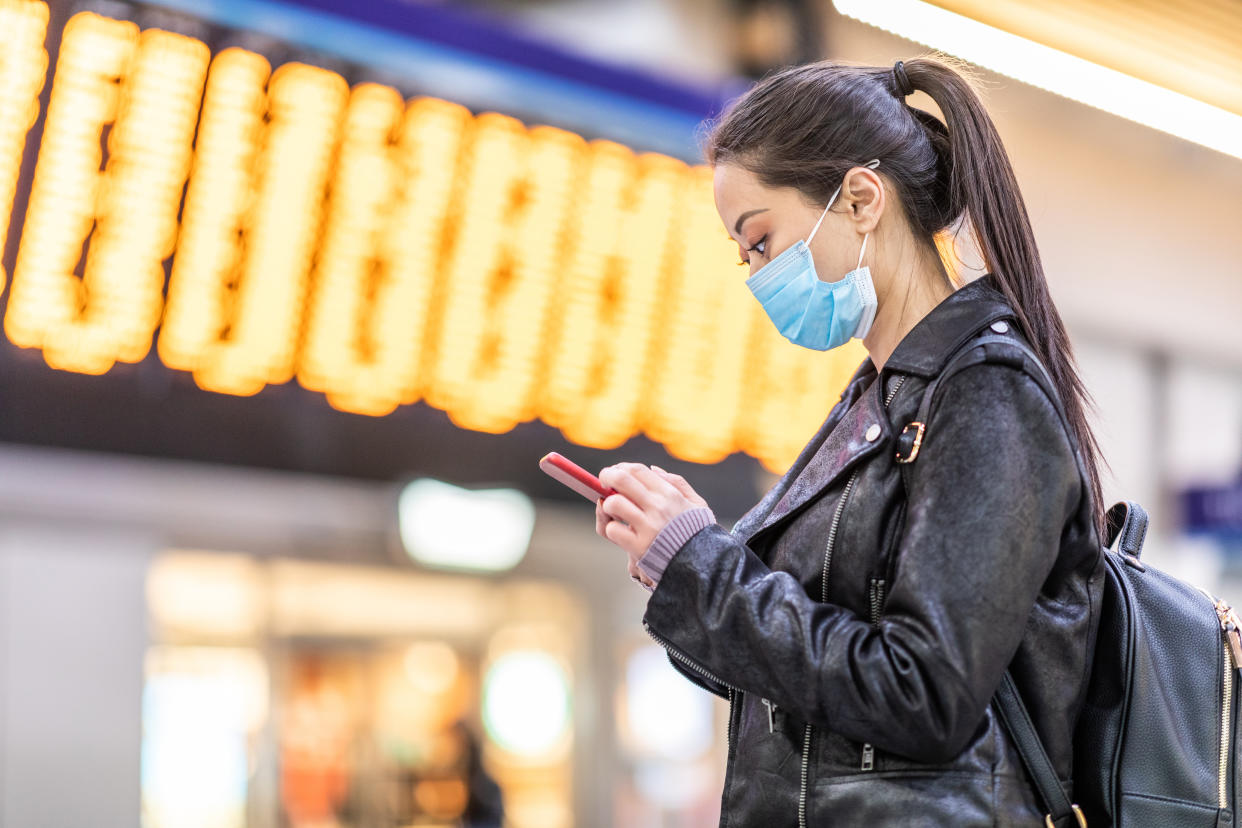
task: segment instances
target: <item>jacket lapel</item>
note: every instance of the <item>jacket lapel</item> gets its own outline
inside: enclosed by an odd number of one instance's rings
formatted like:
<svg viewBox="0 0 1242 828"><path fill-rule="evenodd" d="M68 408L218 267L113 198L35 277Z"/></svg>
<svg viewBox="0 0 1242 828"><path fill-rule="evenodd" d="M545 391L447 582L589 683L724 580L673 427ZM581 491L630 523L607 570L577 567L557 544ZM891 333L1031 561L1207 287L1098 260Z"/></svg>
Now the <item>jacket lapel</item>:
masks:
<svg viewBox="0 0 1242 828"><path fill-rule="evenodd" d="M756 533L769 515L795 482L862 392L863 388L875 372L869 357L861 363L848 383L841 398L786 472L769 490L760 501L735 523L732 532L735 536L747 539Z"/></svg>
<svg viewBox="0 0 1242 828"><path fill-rule="evenodd" d="M839 420L846 404L843 400L835 406L825 421L803 449L799 456L784 474L768 491L761 500L735 523L732 532L737 537L748 539L755 533L776 504L784 495L796 477Z"/></svg>
<svg viewBox="0 0 1242 828"><path fill-rule="evenodd" d="M763 517L756 527L745 526L747 541L774 525L831 486L861 460L874 454L887 444L890 427L885 415L878 382L873 382L834 423L825 423L828 433L818 440L810 457L797 470L791 469L792 480L783 487L775 487L769 496L775 495L775 505L762 513ZM873 424L879 426L879 435L868 441L867 434Z"/></svg>

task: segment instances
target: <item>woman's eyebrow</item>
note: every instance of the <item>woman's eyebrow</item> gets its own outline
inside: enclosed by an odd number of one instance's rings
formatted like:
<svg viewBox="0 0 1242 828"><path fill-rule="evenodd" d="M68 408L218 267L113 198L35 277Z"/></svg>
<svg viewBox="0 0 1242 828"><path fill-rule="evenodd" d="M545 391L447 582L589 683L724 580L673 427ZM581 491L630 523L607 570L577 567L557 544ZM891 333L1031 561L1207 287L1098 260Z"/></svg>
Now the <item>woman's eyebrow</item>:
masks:
<svg viewBox="0 0 1242 828"><path fill-rule="evenodd" d="M747 219L756 214L767 211L769 208L758 208L744 212L736 221L734 229L735 234L739 234L744 223Z"/></svg>

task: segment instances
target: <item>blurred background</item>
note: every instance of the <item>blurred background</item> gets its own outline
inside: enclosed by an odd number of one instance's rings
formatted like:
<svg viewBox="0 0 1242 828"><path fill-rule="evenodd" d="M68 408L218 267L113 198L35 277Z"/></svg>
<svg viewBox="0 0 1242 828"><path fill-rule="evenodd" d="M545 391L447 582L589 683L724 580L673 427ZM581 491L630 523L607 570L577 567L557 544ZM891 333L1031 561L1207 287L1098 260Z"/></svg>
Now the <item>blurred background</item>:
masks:
<svg viewBox="0 0 1242 828"><path fill-rule="evenodd" d="M884 65L936 48L976 63L1027 200L1051 285L1099 410L1095 422L1110 464L1106 497L1141 501L1153 516L1145 555L1159 566L1236 601L1242 594L1242 9L1234 0L994 0L482 0L457 3L408 0L0 0L0 314L0 826L144 826L148 828L715 826L726 751L724 705L678 677L639 625L646 594L627 579L621 554L594 535L591 506L538 472L537 459L554 449L592 469L627 459L684 474L729 526L765 492L820 423L865 354L858 342L821 355L785 343L741 285L735 251L715 213L698 143L703 123L767 70L825 57Z"/></svg>

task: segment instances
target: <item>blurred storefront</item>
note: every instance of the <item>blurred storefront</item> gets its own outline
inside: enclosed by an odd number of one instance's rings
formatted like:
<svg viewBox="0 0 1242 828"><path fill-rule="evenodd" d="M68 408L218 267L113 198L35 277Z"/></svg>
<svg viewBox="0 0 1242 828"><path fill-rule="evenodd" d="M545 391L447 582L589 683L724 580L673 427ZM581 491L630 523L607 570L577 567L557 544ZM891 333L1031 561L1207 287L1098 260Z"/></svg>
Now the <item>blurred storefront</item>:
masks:
<svg viewBox="0 0 1242 828"><path fill-rule="evenodd" d="M573 675L582 671L587 626L583 609L564 585L537 582L506 585L348 565L173 552L158 557L147 580L153 643L145 663L143 810L151 825L402 825L496 825L548 825L572 825Z"/></svg>
<svg viewBox="0 0 1242 828"><path fill-rule="evenodd" d="M539 503L528 549L510 570L492 574L421 566L402 547L397 506L401 486L39 449L0 450L0 464L25 472L0 483L0 636L4 756L4 808L5 826L128 814L148 826L564 826L590 824L714 825L725 750L723 704L683 681L637 624L645 593L627 580L622 559L591 530L589 504ZM65 779L76 780L72 797L60 792Z"/></svg>

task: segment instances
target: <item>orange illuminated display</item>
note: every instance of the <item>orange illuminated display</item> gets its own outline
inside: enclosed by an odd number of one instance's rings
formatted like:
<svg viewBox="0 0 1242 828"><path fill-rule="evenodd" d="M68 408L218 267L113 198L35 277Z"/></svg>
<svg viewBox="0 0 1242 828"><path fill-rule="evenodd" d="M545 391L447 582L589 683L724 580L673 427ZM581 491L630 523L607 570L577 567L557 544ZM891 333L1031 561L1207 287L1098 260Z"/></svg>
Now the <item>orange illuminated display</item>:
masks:
<svg viewBox="0 0 1242 828"><path fill-rule="evenodd" d="M294 62L274 69L259 55L233 47L214 56L197 40L84 12L72 17L64 31L4 323L10 341L40 350L55 368L95 374L146 357L154 336L160 359L208 390L245 396L294 378L341 410L379 416L420 400L443 410L462 428L499 433L538 417L578 444L610 449L643 432L683 459L708 463L743 450L774 471L787 465L822 419L865 352L857 341L826 355L791 346L772 329L734 266L738 252L713 209L710 169L494 114L476 114L434 97L404 101L393 88L367 82L350 89L340 74ZM0 24L9 34L0 65L0 226L7 226L26 130L37 115L47 9L31 0L0 0Z"/></svg>
<svg viewBox="0 0 1242 828"><path fill-rule="evenodd" d="M27 133L38 117L40 107L38 97L43 85L47 64L47 54L43 46L48 20L48 8L44 3L27 0L0 0L0 30L5 33L5 45L0 54L0 136L0 253L5 249L13 201ZM0 288L7 277L0 266Z"/></svg>

